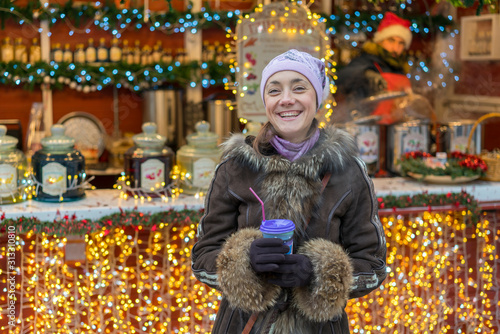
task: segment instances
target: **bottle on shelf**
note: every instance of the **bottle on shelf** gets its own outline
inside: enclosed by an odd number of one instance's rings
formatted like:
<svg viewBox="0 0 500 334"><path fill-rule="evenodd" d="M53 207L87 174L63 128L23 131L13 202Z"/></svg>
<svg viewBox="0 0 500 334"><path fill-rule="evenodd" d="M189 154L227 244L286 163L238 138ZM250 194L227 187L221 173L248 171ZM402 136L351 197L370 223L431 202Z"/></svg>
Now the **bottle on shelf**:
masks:
<svg viewBox="0 0 500 334"><path fill-rule="evenodd" d="M30 46L29 55L29 60L30 64L35 64L35 63L40 61L41 59L41 50L38 38L33 38L32 41L32 45Z"/></svg>
<svg viewBox="0 0 500 334"><path fill-rule="evenodd" d="M60 43L53 43L52 46L51 55L51 59L56 62L58 63L63 61L63 51L61 48L61 47Z"/></svg>
<svg viewBox="0 0 500 334"><path fill-rule="evenodd" d="M108 62L109 60L109 51L106 45L106 41L105 38L100 38L100 41L99 46L97 49L97 61L100 62Z"/></svg>
<svg viewBox="0 0 500 334"><path fill-rule="evenodd" d="M14 60L14 48L11 40L10 37L5 37L2 44L1 49L1 61L5 63L7 63Z"/></svg>
<svg viewBox="0 0 500 334"><path fill-rule="evenodd" d="M97 54L96 49L94 45L94 41L93 38L89 38L88 43L87 49L85 51L85 58L87 63L95 63L97 58Z"/></svg>
<svg viewBox="0 0 500 334"><path fill-rule="evenodd" d="M218 42L216 42L215 56L216 54L215 60L218 62L223 62L225 59L225 50L223 45L222 45Z"/></svg>
<svg viewBox="0 0 500 334"><path fill-rule="evenodd" d="M17 61L24 63L27 63L27 56L26 47L23 43L23 42L22 38L17 38L15 39L14 50L14 60Z"/></svg>
<svg viewBox="0 0 500 334"><path fill-rule="evenodd" d="M176 51L175 60L183 64L187 63L187 55L184 49L182 48L178 48Z"/></svg>
<svg viewBox="0 0 500 334"><path fill-rule="evenodd" d="M161 62L162 58L162 43L163 42L159 41L154 45L151 58L152 62L156 64Z"/></svg>
<svg viewBox="0 0 500 334"><path fill-rule="evenodd" d="M133 55L132 50L129 46L129 42L128 40L124 40L123 42L122 55L122 62L128 64L132 64L133 62Z"/></svg>
<svg viewBox="0 0 500 334"><path fill-rule="evenodd" d="M86 54L84 48L84 44L80 43L81 44L77 44L75 49L74 56L74 62L77 63L85 63L86 59Z"/></svg>
<svg viewBox="0 0 500 334"><path fill-rule="evenodd" d="M172 50L170 49L165 49L165 50L162 55L162 62L168 64L172 62L173 60L172 54Z"/></svg>
<svg viewBox="0 0 500 334"><path fill-rule="evenodd" d="M133 64L139 64L141 63L142 51L140 46L140 42L139 40L135 40L135 42L133 52Z"/></svg>
<svg viewBox="0 0 500 334"><path fill-rule="evenodd" d="M63 61L66 62L70 63L73 62L73 53L70 47L70 44L68 43L66 43L63 52Z"/></svg>
<svg viewBox="0 0 500 334"><path fill-rule="evenodd" d="M123 53L119 46L119 41L117 38L113 38L111 44L110 52L109 57L111 62L120 62L122 58L122 53Z"/></svg>
<svg viewBox="0 0 500 334"><path fill-rule="evenodd" d="M209 50L210 42L208 40L204 40L202 44L202 60L203 62L207 62L209 59Z"/></svg>
<svg viewBox="0 0 500 334"><path fill-rule="evenodd" d="M140 64L144 66L147 65L151 64L151 48L149 45L145 45L142 50L141 59L141 60Z"/></svg>
<svg viewBox="0 0 500 334"><path fill-rule="evenodd" d="M216 55L216 49L215 45L211 44L208 47L207 57L207 61L215 61Z"/></svg>

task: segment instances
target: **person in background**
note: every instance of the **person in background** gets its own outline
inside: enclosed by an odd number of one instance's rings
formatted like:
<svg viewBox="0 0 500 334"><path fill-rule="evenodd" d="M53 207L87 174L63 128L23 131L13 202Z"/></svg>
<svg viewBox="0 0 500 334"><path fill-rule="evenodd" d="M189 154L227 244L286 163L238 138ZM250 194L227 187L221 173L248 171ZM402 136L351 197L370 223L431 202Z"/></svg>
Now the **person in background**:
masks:
<svg viewBox="0 0 500 334"><path fill-rule="evenodd" d="M385 92L406 92L411 90L411 84L406 75L409 70L406 52L409 48L412 40L412 33L410 29L410 21L401 18L388 11L382 19L372 40L363 44L361 54L338 72L338 79L336 83L339 93L346 101L348 105L356 106L356 103L366 98ZM394 114L394 104L391 99L374 104L374 109L370 113L381 117L379 124L392 124L400 119L401 115Z"/></svg>
<svg viewBox="0 0 500 334"><path fill-rule="evenodd" d="M263 70L260 88L268 121L256 136L232 135L224 145L224 152L206 196L204 214L199 223L197 241L192 250L192 270L197 279L211 287L221 291L222 296L212 333L334 334L349 333L349 323L344 309L349 298L361 297L378 288L386 276L386 245L384 231L378 216L377 203L372 181L359 157L354 139L346 132L331 125L320 129L315 116L328 92L328 83L323 62L307 53L292 49L271 60ZM279 238L265 238L259 229L265 213L266 218L292 220L295 225L293 253L288 255L289 248ZM264 203L264 207L250 189L255 192Z"/></svg>

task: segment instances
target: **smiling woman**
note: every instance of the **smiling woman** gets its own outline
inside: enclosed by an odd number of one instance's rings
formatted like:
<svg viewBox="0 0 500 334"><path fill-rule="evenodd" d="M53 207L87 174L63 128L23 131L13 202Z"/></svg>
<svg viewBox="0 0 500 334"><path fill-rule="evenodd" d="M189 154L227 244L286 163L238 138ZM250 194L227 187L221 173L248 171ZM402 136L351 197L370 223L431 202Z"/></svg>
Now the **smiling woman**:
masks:
<svg viewBox="0 0 500 334"><path fill-rule="evenodd" d="M386 277L386 246L383 229L378 216L373 184L358 153L355 142L349 134L332 126L320 130L315 115L324 99L328 86L323 62L307 53L292 49L272 59L262 72L261 93L268 120L256 137L236 134L223 144L224 152L208 191L204 215L199 223L197 242L192 250L193 271L198 280L221 291L223 296L212 333L307 334L349 334L348 320L344 308L348 299L363 296L377 288ZM294 225L293 254L282 239L263 236L262 219L268 223L284 219Z"/></svg>

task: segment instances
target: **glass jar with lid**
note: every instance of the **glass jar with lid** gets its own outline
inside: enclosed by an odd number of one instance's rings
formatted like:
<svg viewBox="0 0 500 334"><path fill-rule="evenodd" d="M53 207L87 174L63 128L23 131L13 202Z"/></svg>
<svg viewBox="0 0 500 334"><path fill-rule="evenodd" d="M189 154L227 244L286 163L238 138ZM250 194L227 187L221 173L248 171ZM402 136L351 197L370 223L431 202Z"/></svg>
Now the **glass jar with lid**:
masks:
<svg viewBox="0 0 500 334"><path fill-rule="evenodd" d="M210 124L204 120L195 124L196 132L186 137L188 144L181 147L177 153L177 161L181 175L181 187L184 193L190 194L194 194L207 191L214 174L216 166L219 163L222 151L217 147L218 135L210 131Z"/></svg>
<svg viewBox="0 0 500 334"><path fill-rule="evenodd" d="M132 137L134 144L124 155L125 173L126 182L129 194L140 196L161 197L165 190L171 183L170 175L173 165L175 157L173 150L165 145L166 137L157 133L157 123L149 122L143 124L142 128L143 132Z"/></svg>
<svg viewBox="0 0 500 334"><path fill-rule="evenodd" d="M82 154L78 150L74 149L75 140L64 135L65 131L65 127L59 123L51 127L51 136L43 138L41 141L42 149L35 152L32 158L33 175L35 182L35 199L47 202L62 202L79 200L85 197L84 183L86 178L85 165L85 160Z"/></svg>
<svg viewBox="0 0 500 334"><path fill-rule="evenodd" d="M19 150L16 147L18 139L14 137L6 135L7 131L7 127L4 125L0 125L0 204L9 204L22 202L28 198L28 178L29 174L26 156Z"/></svg>

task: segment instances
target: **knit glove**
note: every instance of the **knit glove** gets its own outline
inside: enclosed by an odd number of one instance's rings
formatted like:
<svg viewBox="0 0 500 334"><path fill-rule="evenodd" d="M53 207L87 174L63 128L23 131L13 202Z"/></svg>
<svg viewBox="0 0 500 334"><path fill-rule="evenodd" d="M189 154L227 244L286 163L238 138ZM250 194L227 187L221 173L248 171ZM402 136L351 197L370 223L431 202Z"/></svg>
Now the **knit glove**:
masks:
<svg viewBox="0 0 500 334"><path fill-rule="evenodd" d="M283 240L276 238L260 238L253 241L250 247L249 255L252 268L258 273L272 272L278 269L280 264L284 263L285 259L285 254L289 251L289 247L283 244Z"/></svg>
<svg viewBox="0 0 500 334"><path fill-rule="evenodd" d="M387 89L387 83L379 72L371 70L366 70L365 72L365 76L368 81L369 87L370 87L370 91L374 93L374 94L378 93Z"/></svg>
<svg viewBox="0 0 500 334"><path fill-rule="evenodd" d="M285 288L300 287L305 286L309 284L313 275L313 269L312 264L308 257L300 254L290 254L285 256L284 261L278 264L278 268L273 270L274 276L268 280L268 282Z"/></svg>

